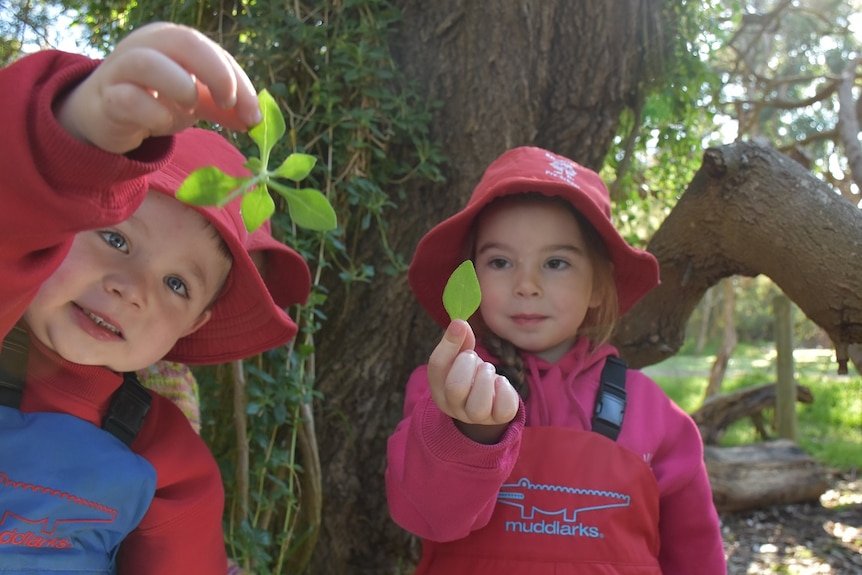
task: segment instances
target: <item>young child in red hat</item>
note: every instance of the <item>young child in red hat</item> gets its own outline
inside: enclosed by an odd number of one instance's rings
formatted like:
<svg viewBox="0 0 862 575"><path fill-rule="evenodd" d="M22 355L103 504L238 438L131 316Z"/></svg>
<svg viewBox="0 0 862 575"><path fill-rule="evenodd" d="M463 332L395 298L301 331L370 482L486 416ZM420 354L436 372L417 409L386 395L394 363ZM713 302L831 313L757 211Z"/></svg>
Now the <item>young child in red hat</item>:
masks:
<svg viewBox="0 0 862 575"><path fill-rule="evenodd" d="M489 166L464 209L436 226L420 240L408 273L410 284L421 305L446 331L425 365L414 371L408 383L403 418L388 443L387 492L391 515L400 526L424 539L418 574L489 574L520 573L726 575L722 538L703 459L703 447L696 424L649 378L637 370L627 370L608 341L617 319L659 282L657 261L651 254L628 245L612 225L608 190L596 173L556 154L532 146L509 150ZM441 297L449 276L465 258L473 260L483 296L479 310L468 322L449 319Z"/></svg>
<svg viewBox="0 0 862 575"><path fill-rule="evenodd" d="M192 170L211 164L234 176L246 175L245 160L220 134L191 127L199 118L244 130L261 120L255 90L233 58L202 34L185 27L157 22L133 31L103 62L57 51L38 52L0 70L0 112L7 135L0 157L0 278L0 337L5 338L0 386L0 558L4 573L118 573L125 575L160 573L227 573L227 562L222 530L223 486L215 460L180 410L167 399L144 390L131 373L162 359L194 364L220 363L250 356L289 342L298 328L271 296L246 249L248 236L236 201L221 209L187 206L174 199L179 186ZM306 299L311 275L301 257L295 253L286 263L297 303Z"/></svg>

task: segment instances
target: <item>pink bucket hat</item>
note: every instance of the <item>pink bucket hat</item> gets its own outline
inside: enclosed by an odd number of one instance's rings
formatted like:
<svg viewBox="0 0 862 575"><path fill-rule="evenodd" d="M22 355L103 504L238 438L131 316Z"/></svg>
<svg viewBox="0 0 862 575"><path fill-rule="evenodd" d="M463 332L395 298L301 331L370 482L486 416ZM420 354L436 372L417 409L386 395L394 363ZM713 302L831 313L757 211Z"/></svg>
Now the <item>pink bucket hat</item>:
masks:
<svg viewBox="0 0 862 575"><path fill-rule="evenodd" d="M547 196L557 196L567 201L593 225L604 242L614 265L614 278L618 294L619 311L622 316L645 294L659 283L659 269L657 260L652 254L629 245L620 235L612 224L608 189L596 173L566 158L536 147L519 147L505 152L488 167L464 209L432 228L419 242L408 271L408 280L418 301L437 323L445 327L451 322L442 302L443 290L450 275L467 256L465 251L476 217L494 199L521 193L537 192Z"/></svg>
<svg viewBox="0 0 862 575"><path fill-rule="evenodd" d="M232 254L233 263L223 289L212 305L212 317L202 328L178 341L165 359L190 364L214 364L246 358L286 343L297 333L297 326L285 311L276 304L247 252L248 233L240 214L241 199L237 199L224 207L189 206L209 221L222 237ZM181 184L192 171L205 166L215 166L227 174L237 177L250 175L244 164L246 160L223 136L208 130L190 128L174 136L174 149L170 162L162 169L149 175L149 188L174 198ZM276 265L284 282L296 280L296 285L284 291L283 303L289 304L304 302L308 295L310 273L303 259L294 252L284 256Z"/></svg>
<svg viewBox="0 0 862 575"><path fill-rule="evenodd" d="M304 303L310 291L311 279L306 263L299 254L283 243L275 239L271 234L271 220L266 220L263 225L247 236L246 249L250 252L265 252L267 256L267 272L263 279L275 303L280 307L285 308L297 303ZM297 265L301 265L305 272L304 276L297 272Z"/></svg>

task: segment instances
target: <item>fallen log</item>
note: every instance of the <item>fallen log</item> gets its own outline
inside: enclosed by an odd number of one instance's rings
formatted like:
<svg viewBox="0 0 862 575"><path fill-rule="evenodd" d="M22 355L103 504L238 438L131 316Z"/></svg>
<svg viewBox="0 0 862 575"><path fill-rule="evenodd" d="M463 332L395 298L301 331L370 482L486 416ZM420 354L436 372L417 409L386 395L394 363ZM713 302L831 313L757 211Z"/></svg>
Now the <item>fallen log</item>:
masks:
<svg viewBox="0 0 862 575"><path fill-rule="evenodd" d="M700 430L705 445L716 445L728 427L737 420L747 417L751 418L760 438L766 440L770 438L763 424L762 411L768 408L774 408L776 403L776 383L770 383L762 385L741 389L734 392L712 396L706 400L700 408L691 414ZM806 386L796 385L797 401L809 404L814 401L811 391Z"/></svg>
<svg viewBox="0 0 862 575"><path fill-rule="evenodd" d="M739 511L782 504L817 501L828 487L826 470L792 441L783 438L749 445L732 447L705 446L704 457L716 507L719 512Z"/></svg>

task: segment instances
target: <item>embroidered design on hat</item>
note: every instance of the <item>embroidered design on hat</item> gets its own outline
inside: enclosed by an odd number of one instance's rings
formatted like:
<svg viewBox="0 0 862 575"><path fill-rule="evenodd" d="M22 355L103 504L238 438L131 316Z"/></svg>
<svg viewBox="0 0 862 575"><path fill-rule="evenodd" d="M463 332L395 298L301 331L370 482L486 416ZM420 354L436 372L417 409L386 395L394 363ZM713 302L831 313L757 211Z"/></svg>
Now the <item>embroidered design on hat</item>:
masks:
<svg viewBox="0 0 862 575"><path fill-rule="evenodd" d="M546 152L545 155L550 160L549 165L550 169L544 173L549 176L559 179L570 185L575 185L575 179L577 176L577 172L572 163L553 154Z"/></svg>

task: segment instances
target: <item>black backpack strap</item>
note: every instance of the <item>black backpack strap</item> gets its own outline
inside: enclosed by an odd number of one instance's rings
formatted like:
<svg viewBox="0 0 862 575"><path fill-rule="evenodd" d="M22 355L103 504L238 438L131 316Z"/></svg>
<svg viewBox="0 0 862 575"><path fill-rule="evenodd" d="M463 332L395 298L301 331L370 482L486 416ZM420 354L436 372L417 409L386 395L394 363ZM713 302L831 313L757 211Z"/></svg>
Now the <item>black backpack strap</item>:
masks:
<svg viewBox="0 0 862 575"><path fill-rule="evenodd" d="M16 324L4 339L0 348L0 405L16 408L20 407L26 380L26 375L29 344L29 333L22 327Z"/></svg>
<svg viewBox="0 0 862 575"><path fill-rule="evenodd" d="M128 446L132 443L140 430L151 405L152 397L139 381L134 372L126 372L124 376L124 381L111 398L111 402L108 413L103 421L102 428L115 436Z"/></svg>
<svg viewBox="0 0 862 575"><path fill-rule="evenodd" d="M112 397L108 413L103 421L102 428L117 437L129 446L137 435L149 410L152 398L133 372L124 373L124 381ZM16 325L4 339L0 348L0 405L16 408L20 407L26 380L27 361L29 346L29 334L22 326Z"/></svg>
<svg viewBox="0 0 862 575"><path fill-rule="evenodd" d="M592 422L592 430L616 441L620 431L623 421L626 403L626 364L624 360L613 356L608 356L601 375L601 381L596 400Z"/></svg>

